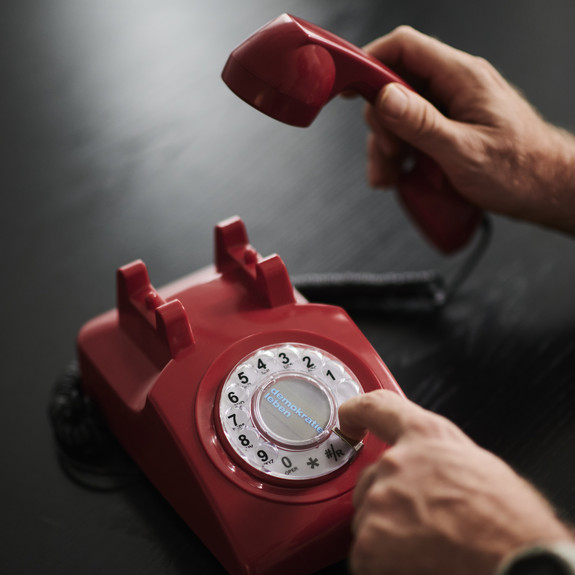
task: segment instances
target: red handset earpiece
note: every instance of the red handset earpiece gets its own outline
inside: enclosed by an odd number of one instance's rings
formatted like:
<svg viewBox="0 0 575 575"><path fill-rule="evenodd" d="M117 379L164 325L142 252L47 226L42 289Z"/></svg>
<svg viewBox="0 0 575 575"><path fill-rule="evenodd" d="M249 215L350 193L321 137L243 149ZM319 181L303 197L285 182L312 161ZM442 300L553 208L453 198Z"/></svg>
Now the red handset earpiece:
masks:
<svg viewBox="0 0 575 575"><path fill-rule="evenodd" d="M406 82L380 62L354 45L315 25L287 14L283 14L258 30L231 53L222 73L223 80L235 94L260 111L282 122L299 127L308 127L326 103L345 90L354 90L373 104L382 87L391 82L396 82L408 87ZM417 159L412 170L402 176L398 185L398 193L404 207L430 242L445 253L452 253L464 247L473 235L482 218L481 210L469 203L456 192L435 162L422 154Z"/></svg>

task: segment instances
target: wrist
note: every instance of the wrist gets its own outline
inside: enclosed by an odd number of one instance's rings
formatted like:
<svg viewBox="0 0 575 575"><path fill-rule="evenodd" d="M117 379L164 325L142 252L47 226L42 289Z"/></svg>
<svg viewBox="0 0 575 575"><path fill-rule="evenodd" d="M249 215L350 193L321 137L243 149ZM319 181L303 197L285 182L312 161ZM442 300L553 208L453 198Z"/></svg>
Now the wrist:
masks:
<svg viewBox="0 0 575 575"><path fill-rule="evenodd" d="M532 182L531 198L539 198L539 201L534 201L534 210L531 221L575 235L575 137L566 131L551 125L547 125L548 131L538 144L540 150L539 159L535 162L536 170L535 177Z"/></svg>
<svg viewBox="0 0 575 575"><path fill-rule="evenodd" d="M575 575L575 545L566 541L541 544L520 548L504 559L494 575Z"/></svg>

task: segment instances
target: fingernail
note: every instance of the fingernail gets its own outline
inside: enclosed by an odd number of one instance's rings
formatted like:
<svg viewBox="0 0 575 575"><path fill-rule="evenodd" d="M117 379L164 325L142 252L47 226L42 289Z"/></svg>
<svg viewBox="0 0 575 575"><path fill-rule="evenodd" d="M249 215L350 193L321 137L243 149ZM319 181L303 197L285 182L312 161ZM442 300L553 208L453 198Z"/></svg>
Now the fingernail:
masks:
<svg viewBox="0 0 575 575"><path fill-rule="evenodd" d="M393 118L401 118L407 109L408 102L408 98L403 88L396 84L392 83L386 86L380 98L378 109L384 114Z"/></svg>

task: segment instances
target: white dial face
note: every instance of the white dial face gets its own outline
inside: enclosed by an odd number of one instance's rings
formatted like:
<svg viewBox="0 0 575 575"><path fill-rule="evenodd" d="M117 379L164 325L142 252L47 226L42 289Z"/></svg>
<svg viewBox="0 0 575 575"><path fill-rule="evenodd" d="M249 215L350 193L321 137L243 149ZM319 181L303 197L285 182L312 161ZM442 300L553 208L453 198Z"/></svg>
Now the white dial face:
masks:
<svg viewBox="0 0 575 575"><path fill-rule="evenodd" d="M234 451L247 463L261 473L286 480L308 480L332 473L348 463L355 453L355 449L333 432L337 422L337 410L344 401L363 392L357 378L335 357L315 347L300 344L290 343L258 349L241 361L230 373L223 386L219 407L219 418L227 440Z"/></svg>

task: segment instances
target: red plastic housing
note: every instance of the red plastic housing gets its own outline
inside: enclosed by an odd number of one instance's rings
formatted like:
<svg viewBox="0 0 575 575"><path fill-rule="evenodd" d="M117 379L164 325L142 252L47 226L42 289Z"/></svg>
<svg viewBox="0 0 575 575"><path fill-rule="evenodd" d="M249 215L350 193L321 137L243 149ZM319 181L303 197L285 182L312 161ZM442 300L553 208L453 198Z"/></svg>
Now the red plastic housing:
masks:
<svg viewBox="0 0 575 575"><path fill-rule="evenodd" d="M319 482L285 486L263 480L230 455L219 434L215 419L216 397L229 371L241 359L260 347L288 341L319 347L339 358L355 373L365 391L383 388L402 393L386 366L347 314L340 308L308 303L292 286L284 264L277 254L263 260L249 244L243 221L235 217L216 226L216 263L157 291L150 283L145 265L140 260L117 270L118 308L88 322L78 334L78 350L84 391L97 402L114 434L160 492L231 574L310 574L345 557L350 543L351 497L353 487L361 470L378 458L385 446L372 436L365 438L365 446L344 470Z"/></svg>
<svg viewBox="0 0 575 575"><path fill-rule="evenodd" d="M222 73L223 80L234 93L260 111L284 123L302 127L309 126L324 106L335 96L346 90L356 91L370 103L374 103L381 89L390 82L397 82L411 89L405 81L379 61L357 47L332 33L304 20L284 13L258 30L231 52ZM481 211L458 194L436 164L422 155L416 162L413 170L400 179L398 193L405 208L424 235L436 248L447 254L461 250L472 237L481 220Z"/></svg>

